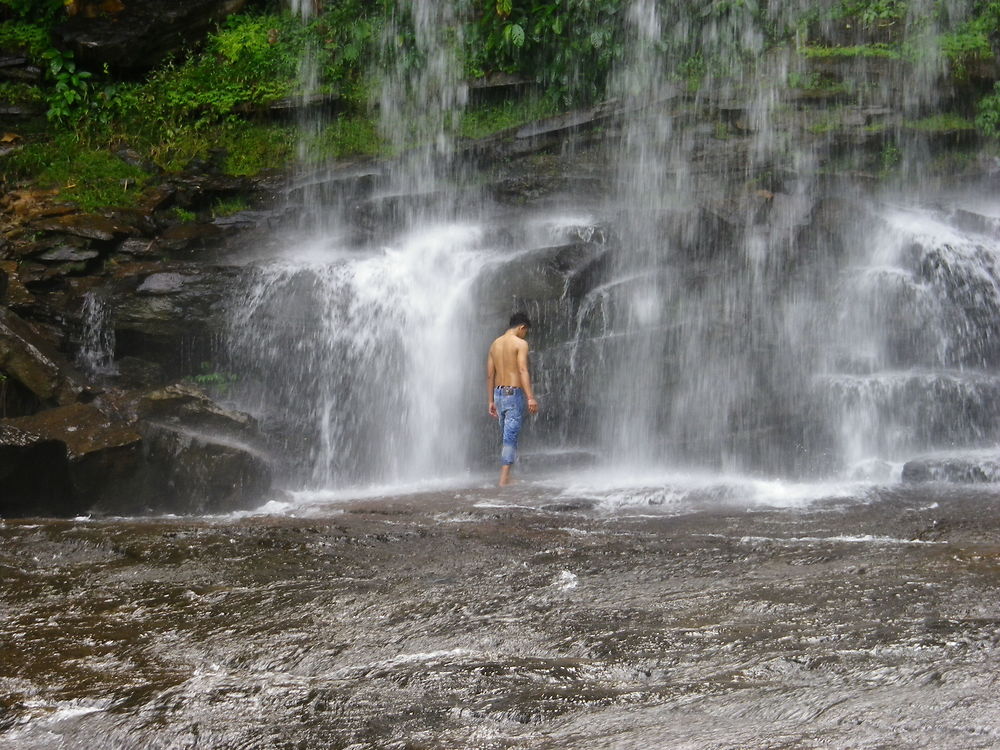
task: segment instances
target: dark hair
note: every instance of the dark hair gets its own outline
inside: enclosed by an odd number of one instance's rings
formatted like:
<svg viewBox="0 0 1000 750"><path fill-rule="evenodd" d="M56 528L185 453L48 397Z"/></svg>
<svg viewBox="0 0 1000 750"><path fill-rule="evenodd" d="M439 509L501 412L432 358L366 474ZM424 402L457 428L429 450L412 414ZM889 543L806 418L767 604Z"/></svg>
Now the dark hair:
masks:
<svg viewBox="0 0 1000 750"><path fill-rule="evenodd" d="M526 314L522 312L515 312L510 318L508 328L514 328L523 325L529 329L531 326L530 320Z"/></svg>

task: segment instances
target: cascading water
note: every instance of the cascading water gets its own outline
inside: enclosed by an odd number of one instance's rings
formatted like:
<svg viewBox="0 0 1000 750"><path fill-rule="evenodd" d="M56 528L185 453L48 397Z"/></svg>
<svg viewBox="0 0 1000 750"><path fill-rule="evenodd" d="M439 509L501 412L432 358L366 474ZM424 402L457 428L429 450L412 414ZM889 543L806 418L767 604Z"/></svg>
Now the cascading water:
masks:
<svg viewBox="0 0 1000 750"><path fill-rule="evenodd" d="M231 355L251 377L245 379L236 398L281 431L287 453L294 456L294 483L323 487L405 481L461 473L469 468L469 404L472 367L469 320L474 316L470 294L478 271L490 261L473 202L467 200L464 212L473 218L455 222L452 209L461 186L452 167L451 133L466 97L453 44L457 27L451 5L415 0L400 3L385 33L386 57L393 61L382 86L380 117L383 133L398 157L384 174L372 174L376 186L369 194L332 201L303 178L307 213L323 217L281 258L259 266L255 283L233 316ZM366 227L362 235L348 227L351 220ZM413 39L404 50L402 38Z"/></svg>
<svg viewBox="0 0 1000 750"><path fill-rule="evenodd" d="M359 165L301 178L297 195L314 221L280 258L258 265L255 283L234 313L231 348L236 370L245 373L235 398L271 426L291 458L291 483L322 487L410 481L455 475L485 464L492 449L481 384L483 349L515 306L536 319L533 362L543 410L526 439L553 449L584 449L605 465L795 476L844 476L875 459L898 463L916 452L994 442L995 247L988 235L961 228L954 212L921 208L910 179L932 188L921 149L898 118L885 121L883 144L908 146L900 184L870 190L856 175L872 156L823 133L823 123L799 111L788 81L817 75L791 48L769 49L766 41L775 28L800 29L813 4L798 0L770 4L765 15L750 4L698 4L636 0L627 8L625 55L608 84L618 112L599 153L607 189L599 196L566 193L541 206L513 210L488 203L456 153L453 132L468 95L460 74L461 18L451 3L401 2L382 39L387 65L379 98L382 134L396 157L384 166ZM942 59L928 51L915 65L858 58L842 106L863 122L894 112L913 117L948 94L936 86ZM921 15L916 3L893 33L915 48L931 49L936 23L954 25L969 13L969 2L953 2L942 12ZM826 20L820 32L849 44L855 32ZM702 85L690 92L682 74L698 59Z"/></svg>
<svg viewBox="0 0 1000 750"><path fill-rule="evenodd" d="M83 304L81 312L81 339L76 362L91 378L116 374L117 370L114 364L115 335L111 320L112 310L106 299L93 292L88 292L83 297Z"/></svg>

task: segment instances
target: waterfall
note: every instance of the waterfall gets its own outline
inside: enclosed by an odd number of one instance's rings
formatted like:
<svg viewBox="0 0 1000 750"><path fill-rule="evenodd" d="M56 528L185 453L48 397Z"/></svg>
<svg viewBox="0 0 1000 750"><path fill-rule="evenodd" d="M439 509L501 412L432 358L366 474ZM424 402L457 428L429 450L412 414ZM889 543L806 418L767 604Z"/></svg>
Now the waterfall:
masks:
<svg viewBox="0 0 1000 750"><path fill-rule="evenodd" d="M322 488L405 482L459 475L490 465L493 426L485 416L483 361L486 346L516 307L533 317L532 360L542 411L525 435L527 448L588 451L603 466L789 476L851 476L871 460L898 463L917 453L947 447L979 448L999 440L996 321L1000 313L995 212L942 185L928 170L927 146L902 124L948 99L933 36L969 16L971 2L915 3L884 32L922 51L917 62L860 57L849 65L853 83L839 91L839 115L873 125L878 137L857 145L824 128L821 108L808 108L789 82L821 76L795 48L810 31L849 45L859 32L817 13L807 0L759 4L634 0L623 9L625 42L608 91L614 117L586 157L601 191L562 192L524 207L495 203L456 148L457 121L468 99L460 58L463 17L454 4L398 0L383 32L381 85L376 102L389 155L383 162L303 172L291 193L310 222L287 234L285 251L254 266L254 281L234 303L229 347L233 370L243 373L234 397L267 425L289 464L289 484ZM869 170L902 154L896 177L876 180ZM768 47L777 29L788 43ZM312 4L297 5L308 22Z"/></svg>
<svg viewBox="0 0 1000 750"><path fill-rule="evenodd" d="M78 365L84 372L93 377L118 374L114 364L115 334L111 318L112 310L106 299L97 293L87 292L83 297L81 313L81 338L76 359Z"/></svg>
<svg viewBox="0 0 1000 750"><path fill-rule="evenodd" d="M477 272L489 262L483 230L468 207L461 221L451 215L461 186L454 182L452 132L466 97L454 44L458 28L451 4L404 0L397 5L382 41L389 61L379 96L381 128L395 156L382 171L364 173L367 189L330 194L325 192L327 175L301 177L297 195L307 215L317 217L281 256L256 267L255 282L234 306L229 348L236 367L250 375L242 381L235 398L269 425L292 462L291 484L316 488L400 482L461 473L469 469L470 382L480 383L481 357L470 342L469 323Z"/></svg>

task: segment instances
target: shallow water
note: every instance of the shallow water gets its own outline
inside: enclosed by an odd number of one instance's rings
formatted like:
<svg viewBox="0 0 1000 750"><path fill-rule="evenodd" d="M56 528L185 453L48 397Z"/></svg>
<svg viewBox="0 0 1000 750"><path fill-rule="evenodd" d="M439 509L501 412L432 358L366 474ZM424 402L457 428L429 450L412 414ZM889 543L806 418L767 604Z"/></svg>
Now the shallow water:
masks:
<svg viewBox="0 0 1000 750"><path fill-rule="evenodd" d="M1000 647L1000 488L796 485L684 477L637 477L631 486L584 476L570 482L527 482L502 492L467 480L447 488L387 496L298 496L271 503L268 516L7 522L0 527L0 564L5 582L0 598L0 748L297 748L301 747L426 748L990 748L1000 746L1000 705L994 666Z"/></svg>

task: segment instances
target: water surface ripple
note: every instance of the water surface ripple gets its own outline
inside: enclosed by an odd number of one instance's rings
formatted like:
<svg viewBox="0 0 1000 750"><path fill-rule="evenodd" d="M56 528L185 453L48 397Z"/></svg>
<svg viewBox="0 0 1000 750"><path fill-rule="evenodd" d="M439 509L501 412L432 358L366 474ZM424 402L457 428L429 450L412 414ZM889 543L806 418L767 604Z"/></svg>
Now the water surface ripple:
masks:
<svg viewBox="0 0 1000 750"><path fill-rule="evenodd" d="M627 513L527 483L504 493L478 488L340 502L302 517L22 521L0 524L0 649L0 748L817 748L994 748L1000 746L1000 703L996 672L1000 615L1000 496L995 489L881 488L860 501L815 501L796 509L720 502L679 514L649 506Z"/></svg>

